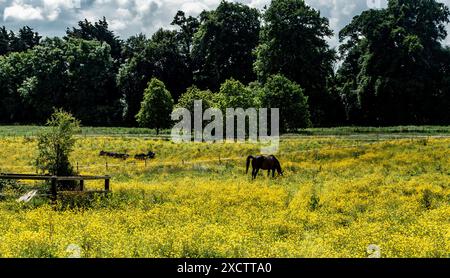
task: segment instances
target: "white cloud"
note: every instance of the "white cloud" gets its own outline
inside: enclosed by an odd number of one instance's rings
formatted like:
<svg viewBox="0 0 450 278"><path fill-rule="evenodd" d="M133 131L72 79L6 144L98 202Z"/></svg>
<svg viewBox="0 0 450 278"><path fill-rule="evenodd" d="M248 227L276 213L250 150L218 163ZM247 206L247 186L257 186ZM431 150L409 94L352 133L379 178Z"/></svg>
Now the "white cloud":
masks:
<svg viewBox="0 0 450 278"><path fill-rule="evenodd" d="M4 21L9 20L22 20L20 21L29 20L43 20L44 18L42 14L42 9L39 7L34 7L28 4L25 4L20 1L15 1L12 5L7 7L4 9L3 18Z"/></svg>
<svg viewBox="0 0 450 278"><path fill-rule="evenodd" d="M149 12L151 7L151 5L153 2L146 0L135 0L135 3L134 3L136 11L140 14L145 14Z"/></svg>
<svg viewBox="0 0 450 278"><path fill-rule="evenodd" d="M128 4L129 0L116 0L117 5L120 7L124 7L128 6Z"/></svg>
<svg viewBox="0 0 450 278"><path fill-rule="evenodd" d="M55 9L49 12L46 16L48 20L53 21L57 20L57 18L58 18L61 11L58 7L57 9Z"/></svg>
<svg viewBox="0 0 450 278"><path fill-rule="evenodd" d="M131 18L132 16L131 12L127 9L123 8L118 8L115 13L116 17L123 18Z"/></svg>
<svg viewBox="0 0 450 278"><path fill-rule="evenodd" d="M180 9L181 10L188 14L199 14L204 10L209 8L203 3L197 2L192 1L194 2L191 2L183 3Z"/></svg>
<svg viewBox="0 0 450 278"><path fill-rule="evenodd" d="M81 2L81 0L42 0L42 2L43 6L47 9L66 8L66 9L77 8L77 6L79 6Z"/></svg>
<svg viewBox="0 0 450 278"><path fill-rule="evenodd" d="M114 31L120 31L125 29L127 25L128 24L124 21L120 20L112 20L110 23L110 28Z"/></svg>

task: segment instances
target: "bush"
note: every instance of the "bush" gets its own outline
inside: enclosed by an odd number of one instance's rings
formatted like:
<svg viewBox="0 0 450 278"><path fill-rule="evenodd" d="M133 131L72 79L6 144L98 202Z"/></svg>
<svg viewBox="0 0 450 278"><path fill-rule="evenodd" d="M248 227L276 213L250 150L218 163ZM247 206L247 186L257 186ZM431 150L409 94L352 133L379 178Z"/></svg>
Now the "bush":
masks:
<svg viewBox="0 0 450 278"><path fill-rule="evenodd" d="M48 128L41 131L38 135L38 152L36 160L36 165L43 173L58 176L71 176L76 174L69 160L69 156L73 149L76 141L74 135L80 132L79 121L75 119L72 115L62 110L56 110L47 123ZM73 182L64 182L59 185L65 189L74 189L77 183Z"/></svg>
<svg viewBox="0 0 450 278"><path fill-rule="evenodd" d="M17 181L13 180L6 180L0 179L0 192L1 192L9 188L14 189L12 190L21 189L21 186Z"/></svg>

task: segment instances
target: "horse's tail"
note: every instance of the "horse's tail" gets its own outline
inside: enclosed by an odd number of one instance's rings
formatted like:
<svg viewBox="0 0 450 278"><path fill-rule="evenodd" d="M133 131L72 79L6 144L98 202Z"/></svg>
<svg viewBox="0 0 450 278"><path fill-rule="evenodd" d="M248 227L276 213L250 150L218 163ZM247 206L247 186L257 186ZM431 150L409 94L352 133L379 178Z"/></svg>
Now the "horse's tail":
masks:
<svg viewBox="0 0 450 278"><path fill-rule="evenodd" d="M251 160L255 158L254 157L250 155L250 156L247 157L246 166L246 173L247 175L248 171L250 163Z"/></svg>

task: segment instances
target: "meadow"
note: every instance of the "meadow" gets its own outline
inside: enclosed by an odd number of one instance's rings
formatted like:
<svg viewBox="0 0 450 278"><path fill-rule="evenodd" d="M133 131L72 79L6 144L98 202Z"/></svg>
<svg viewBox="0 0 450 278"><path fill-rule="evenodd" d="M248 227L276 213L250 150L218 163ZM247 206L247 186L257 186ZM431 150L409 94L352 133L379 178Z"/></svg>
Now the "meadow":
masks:
<svg viewBox="0 0 450 278"><path fill-rule="evenodd" d="M250 143L232 144L183 143L176 144L164 138L146 137L144 133L123 130L106 132L99 130L79 136L71 161L81 174L111 175L112 194L87 197L61 198L59 203L53 207L44 197L37 197L28 203L17 203L16 198L31 188L46 188L42 183L30 182L19 185L3 185L0 203L0 257L66 257L72 255L69 246L79 246L82 257L344 257L368 257L368 245L378 245L382 257L450 257L450 136L435 133L448 132L448 128L442 127L430 132L424 128L411 128L413 135L407 130L395 129L391 133L381 134L363 130L359 133L352 130L332 130L310 130L309 135L283 135L278 156L284 171L283 177L269 178L262 172L254 182L245 172L245 157L259 153L259 146ZM9 131L0 131L0 172L35 173L32 159L36 151L36 139L32 136L14 128ZM131 158L125 161L97 156L100 150L123 152L133 154L154 151L157 157L145 163ZM86 184L88 189L101 188L102 184L94 181Z"/></svg>

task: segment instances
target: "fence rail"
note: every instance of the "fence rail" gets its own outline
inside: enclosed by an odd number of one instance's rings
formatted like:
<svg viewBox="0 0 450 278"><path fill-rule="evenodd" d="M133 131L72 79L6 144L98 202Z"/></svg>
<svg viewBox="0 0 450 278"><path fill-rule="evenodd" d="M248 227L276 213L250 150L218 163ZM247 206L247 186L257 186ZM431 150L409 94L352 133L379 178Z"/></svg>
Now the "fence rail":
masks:
<svg viewBox="0 0 450 278"><path fill-rule="evenodd" d="M51 186L50 190L51 192L52 200L56 200L57 196L57 185L58 181L80 181L80 187L79 191L84 191L85 187L84 186L84 181L89 180L104 180L105 182L104 186L106 192L110 192L110 182L111 176L57 176L47 175L25 174L10 174L0 173L0 179L9 180L45 180L51 182Z"/></svg>

